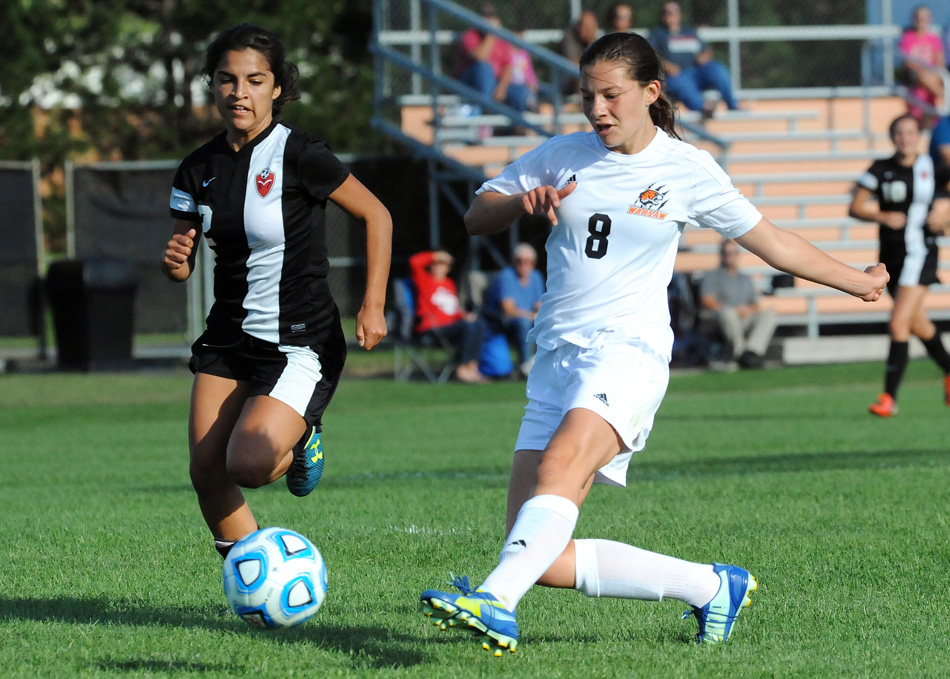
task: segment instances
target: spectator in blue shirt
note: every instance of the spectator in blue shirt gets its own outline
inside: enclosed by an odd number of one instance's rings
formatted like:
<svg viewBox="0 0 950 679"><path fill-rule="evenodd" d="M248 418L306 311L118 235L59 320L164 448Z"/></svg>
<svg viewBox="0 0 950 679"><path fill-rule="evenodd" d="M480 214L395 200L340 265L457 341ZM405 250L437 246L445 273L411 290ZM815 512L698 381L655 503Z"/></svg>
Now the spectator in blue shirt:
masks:
<svg viewBox="0 0 950 679"><path fill-rule="evenodd" d="M705 42L700 39L694 28L683 25L681 8L678 2L670 1L662 4L661 17L661 26L653 28L649 34L649 41L659 55L666 77L667 91L689 109L711 115L713 109L704 107L703 89L716 89L730 110L738 109L738 105L732 91L730 73L725 65L713 59L713 52Z"/></svg>
<svg viewBox="0 0 950 679"><path fill-rule="evenodd" d="M935 165L950 165L950 115L946 115L941 118L933 129L929 148L929 152L933 160Z"/></svg>
<svg viewBox="0 0 950 679"><path fill-rule="evenodd" d="M483 306L483 314L492 330L504 333L517 352L522 373L526 375L530 369L534 356L534 348L527 338L528 333L533 326L545 288L543 276L536 268L537 254L534 248L526 243L521 243L515 249L512 259L512 265L503 269L493 277L486 291Z"/></svg>

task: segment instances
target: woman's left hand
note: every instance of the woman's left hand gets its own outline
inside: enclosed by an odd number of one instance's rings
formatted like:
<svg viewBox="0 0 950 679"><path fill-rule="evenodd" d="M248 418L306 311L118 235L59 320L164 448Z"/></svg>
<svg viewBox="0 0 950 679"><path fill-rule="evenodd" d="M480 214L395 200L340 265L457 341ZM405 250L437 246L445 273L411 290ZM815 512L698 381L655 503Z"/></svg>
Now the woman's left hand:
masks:
<svg viewBox="0 0 950 679"><path fill-rule="evenodd" d="M950 199L946 198L935 199L929 213L926 222L931 231L942 232L946 232L950 226Z"/></svg>
<svg viewBox="0 0 950 679"><path fill-rule="evenodd" d="M360 346L368 351L377 345L388 333L385 317L382 309L369 309L362 307L358 314L356 324L356 336Z"/></svg>

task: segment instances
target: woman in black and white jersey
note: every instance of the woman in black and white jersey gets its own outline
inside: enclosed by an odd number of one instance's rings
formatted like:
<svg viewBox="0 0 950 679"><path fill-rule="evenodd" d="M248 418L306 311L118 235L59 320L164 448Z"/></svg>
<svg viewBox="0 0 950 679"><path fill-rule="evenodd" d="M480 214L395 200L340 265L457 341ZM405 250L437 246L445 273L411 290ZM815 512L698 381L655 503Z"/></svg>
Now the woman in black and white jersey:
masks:
<svg viewBox="0 0 950 679"><path fill-rule="evenodd" d="M367 276L365 297L356 322L356 338L369 351L387 334L384 306L391 254L392 226L390 214L377 198L347 171L322 140L275 120L283 105L299 98L296 66L286 60L283 46L273 33L245 23L223 31L207 49L204 71L226 130L183 160L173 183L170 205L174 225L161 268L172 281L185 281L195 269L196 245L203 235L215 254L214 300L205 331L194 344L191 368L195 374L189 423L190 473L202 513L223 556L239 538L254 531L258 526L240 488L257 488L285 476L291 493L304 497L318 482L324 465L320 422L342 372L346 349L339 313L329 293L324 209L329 199L367 227Z"/></svg>
<svg viewBox="0 0 950 679"><path fill-rule="evenodd" d="M947 197L949 176L947 167L935 166L930 156L920 152L921 137L919 121L908 113L893 120L888 131L897 151L892 157L875 161L856 184L849 213L853 218L879 223L880 257L891 276L888 287L894 303L889 323L890 345L886 366L884 392L868 408L872 414L887 418L897 413L897 393L908 362L908 342L911 335L918 337L931 357L944 373L944 401L950 406L950 358L934 325L927 316L924 304L928 286L939 282L937 275L938 253L936 237L947 225L950 202Z"/></svg>
<svg viewBox="0 0 950 679"><path fill-rule="evenodd" d="M546 217L553 227L546 243L548 283L531 336L539 348L527 382L527 404L515 448L508 494L506 538L496 567L476 590L464 578L456 581L462 594L428 590L421 595L422 608L444 628L473 629L487 636L484 647L513 650L519 639L514 607L535 583L579 590L586 595L653 600L673 598L686 602L698 622L701 642L726 642L740 609L749 602L757 581L744 568L726 564L697 563L604 539L572 539L580 508L595 481L624 486L630 456L644 448L668 384L672 338L667 294L681 233L687 223L713 229L756 254L772 267L839 289L866 301L877 300L888 278L880 263L861 271L838 262L797 235L773 226L733 185L711 155L677 139L672 106L662 95L659 59L650 44L636 33L611 33L593 42L580 59L580 94L592 131L554 137L527 153L480 188L464 220L470 234L498 234L526 213Z"/></svg>

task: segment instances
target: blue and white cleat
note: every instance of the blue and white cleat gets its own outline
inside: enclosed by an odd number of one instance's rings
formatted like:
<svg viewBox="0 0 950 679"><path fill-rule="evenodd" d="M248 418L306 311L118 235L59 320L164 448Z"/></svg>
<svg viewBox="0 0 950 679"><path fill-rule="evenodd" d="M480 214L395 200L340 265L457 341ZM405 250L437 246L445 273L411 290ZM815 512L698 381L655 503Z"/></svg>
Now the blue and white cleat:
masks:
<svg viewBox="0 0 950 679"><path fill-rule="evenodd" d="M728 640L734 623L741 609L749 606L751 602L750 596L757 588L757 582L749 572L736 566L713 563L713 569L719 576L721 583L718 591L711 601L701 608L695 607L683 614L684 619L692 615L696 617L699 625L699 631L697 635L697 643L723 643Z"/></svg>
<svg viewBox="0 0 950 679"><path fill-rule="evenodd" d="M293 448L293 459L285 477L288 488L293 495L300 497L304 497L311 493L321 479L324 466L324 456L321 438L321 433L311 426L309 436L305 435Z"/></svg>
<svg viewBox="0 0 950 679"><path fill-rule="evenodd" d="M434 624L444 630L450 627L472 632L483 638L482 645L485 650L494 650L494 656L501 656L504 648L514 653L518 643L519 632L514 612L507 609L490 593L479 589L472 589L466 576L459 578L453 576L451 584L460 590L462 594L453 594L432 589L424 591L420 597L422 613L434 620Z"/></svg>

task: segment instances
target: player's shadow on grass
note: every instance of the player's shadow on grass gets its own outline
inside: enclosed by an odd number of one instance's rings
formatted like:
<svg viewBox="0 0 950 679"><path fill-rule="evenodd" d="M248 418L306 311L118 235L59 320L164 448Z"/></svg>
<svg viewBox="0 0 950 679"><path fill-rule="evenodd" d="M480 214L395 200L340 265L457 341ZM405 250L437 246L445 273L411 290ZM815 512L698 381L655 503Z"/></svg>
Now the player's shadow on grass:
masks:
<svg viewBox="0 0 950 679"><path fill-rule="evenodd" d="M410 667L423 664L426 659L424 654L413 648L418 645L420 640L417 636L399 632L394 629L377 626L324 623L317 620L303 626L286 631L274 636L284 643L307 643L323 650L339 653L347 657L354 669L376 669Z"/></svg>
<svg viewBox="0 0 950 679"><path fill-rule="evenodd" d="M212 629L219 629L225 624L224 619L209 613L206 609L182 607L159 608L150 606L143 606L133 602L100 598L59 597L55 598L23 598L0 596L0 618L76 624L103 624L140 626L160 624L178 627L194 627Z"/></svg>
<svg viewBox="0 0 950 679"><path fill-rule="evenodd" d="M629 481L650 481L697 477L744 475L766 473L786 473L893 468L950 466L950 455L943 451L905 449L878 451L849 451L721 458L710 458L670 461L639 460L635 458L631 464L628 475Z"/></svg>
<svg viewBox="0 0 950 679"><path fill-rule="evenodd" d="M376 626L346 625L323 623L316 619L300 627L278 632L266 632L252 628L227 611L216 613L197 607L156 607L139 605L133 602L100 598L24 598L0 596L0 619L25 620L48 623L141 626L166 625L170 627L198 628L216 631L227 629L273 643L306 643L322 649L337 651L349 657L354 666L367 668L406 667L421 664L425 659L423 654L411 648L420 642L417 637ZM185 671L189 668L171 668L166 661L152 667L153 660L109 659L101 669Z"/></svg>

